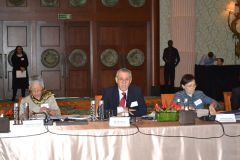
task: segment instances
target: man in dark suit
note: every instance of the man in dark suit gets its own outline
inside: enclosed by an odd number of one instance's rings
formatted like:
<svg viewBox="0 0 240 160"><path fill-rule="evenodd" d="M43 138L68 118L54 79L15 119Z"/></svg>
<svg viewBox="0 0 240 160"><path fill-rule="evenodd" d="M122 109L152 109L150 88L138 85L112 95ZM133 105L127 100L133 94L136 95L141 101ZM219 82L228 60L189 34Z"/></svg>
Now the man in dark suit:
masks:
<svg viewBox="0 0 240 160"><path fill-rule="evenodd" d="M115 116L118 115L122 115L122 113L129 113L130 116L133 116L138 117L146 114L147 110L143 95L140 90L137 86L131 85L132 77L131 71L125 68L122 68L117 71L115 79L117 85L114 86L109 88L105 89L103 94L102 99L104 102L104 107L105 111L111 111Z"/></svg>
<svg viewBox="0 0 240 160"><path fill-rule="evenodd" d="M168 42L168 47L164 49L163 58L163 59L165 63L164 70L164 79L166 87L170 85L170 88L174 88L175 72L175 67L179 64L180 60L180 58L179 53L177 49L173 47L173 42L174 41L170 40Z"/></svg>

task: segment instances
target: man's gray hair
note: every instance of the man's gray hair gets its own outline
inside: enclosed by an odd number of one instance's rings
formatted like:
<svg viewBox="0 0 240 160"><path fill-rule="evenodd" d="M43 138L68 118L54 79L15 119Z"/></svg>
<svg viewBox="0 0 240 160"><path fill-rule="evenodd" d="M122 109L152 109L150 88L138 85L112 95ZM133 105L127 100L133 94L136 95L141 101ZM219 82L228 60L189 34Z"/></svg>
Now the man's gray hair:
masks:
<svg viewBox="0 0 240 160"><path fill-rule="evenodd" d="M31 87L33 83L37 83L44 88L44 83L42 77L38 75L33 75L35 76L31 76L29 79L29 87Z"/></svg>
<svg viewBox="0 0 240 160"><path fill-rule="evenodd" d="M125 68L122 68L118 70L116 74L116 78L118 78L119 71L120 72L125 72L129 73L130 78L132 78L132 73L129 69Z"/></svg>

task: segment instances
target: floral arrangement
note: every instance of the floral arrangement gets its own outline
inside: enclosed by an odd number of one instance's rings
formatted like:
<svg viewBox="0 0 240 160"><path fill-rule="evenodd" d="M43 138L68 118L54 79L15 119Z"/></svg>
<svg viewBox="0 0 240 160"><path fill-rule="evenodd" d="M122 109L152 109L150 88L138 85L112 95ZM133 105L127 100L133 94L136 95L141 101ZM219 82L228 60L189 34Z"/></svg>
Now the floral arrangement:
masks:
<svg viewBox="0 0 240 160"><path fill-rule="evenodd" d="M13 110L11 109L7 110L0 110L0 115L2 115L3 113L4 116L10 118L8 119L13 119Z"/></svg>
<svg viewBox="0 0 240 160"><path fill-rule="evenodd" d="M179 112L177 111L181 110L181 106L179 104L173 103L172 104L168 106L166 105L165 104L161 106L158 104L155 105L155 119L160 122L174 121L178 121L179 117Z"/></svg>
<svg viewBox="0 0 240 160"><path fill-rule="evenodd" d="M155 104L155 111L158 112L179 112L177 111L181 110L181 106L179 104L173 103L169 106L168 106L165 104L164 103L161 107L159 104Z"/></svg>

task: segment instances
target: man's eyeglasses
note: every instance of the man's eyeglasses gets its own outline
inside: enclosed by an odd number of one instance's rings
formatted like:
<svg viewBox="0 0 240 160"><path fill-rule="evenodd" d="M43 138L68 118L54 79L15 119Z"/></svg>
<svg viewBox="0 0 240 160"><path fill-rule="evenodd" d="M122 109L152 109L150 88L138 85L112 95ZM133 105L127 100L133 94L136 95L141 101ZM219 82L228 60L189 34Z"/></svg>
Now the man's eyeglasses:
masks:
<svg viewBox="0 0 240 160"><path fill-rule="evenodd" d="M129 82L131 80L129 79L123 79L119 78L118 81L123 82Z"/></svg>

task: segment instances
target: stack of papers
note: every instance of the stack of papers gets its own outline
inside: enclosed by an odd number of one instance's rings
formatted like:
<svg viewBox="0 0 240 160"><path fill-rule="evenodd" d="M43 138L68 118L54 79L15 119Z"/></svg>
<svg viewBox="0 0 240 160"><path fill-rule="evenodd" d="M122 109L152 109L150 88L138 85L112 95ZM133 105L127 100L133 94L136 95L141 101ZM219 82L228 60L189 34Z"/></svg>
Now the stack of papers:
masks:
<svg viewBox="0 0 240 160"><path fill-rule="evenodd" d="M73 121L82 120L86 120L90 117L88 115L84 116L86 115L66 115L64 116L50 116L50 119L54 121Z"/></svg>
<svg viewBox="0 0 240 160"><path fill-rule="evenodd" d="M67 118L65 119L72 120L85 120L89 118L89 116L82 116L78 115L76 116L67 116Z"/></svg>

